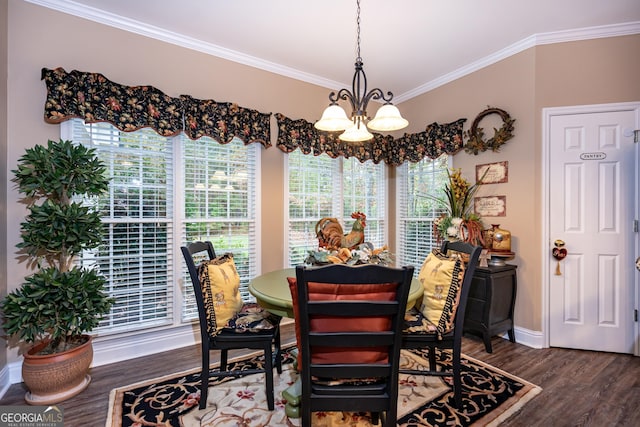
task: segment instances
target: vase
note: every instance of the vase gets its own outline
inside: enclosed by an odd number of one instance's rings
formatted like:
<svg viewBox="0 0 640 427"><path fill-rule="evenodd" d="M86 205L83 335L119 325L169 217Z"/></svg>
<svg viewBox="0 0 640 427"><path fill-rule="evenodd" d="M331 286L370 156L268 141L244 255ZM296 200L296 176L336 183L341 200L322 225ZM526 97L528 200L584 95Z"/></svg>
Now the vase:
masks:
<svg viewBox="0 0 640 427"><path fill-rule="evenodd" d="M28 390L25 396L25 401L32 405L50 405L66 400L80 393L89 385L91 378L88 374L93 357L92 339L87 334L85 343L68 351L45 355L37 355L39 351L46 346L48 342L43 342L32 347L24 356L22 367L22 375L24 383Z"/></svg>
<svg viewBox="0 0 640 427"><path fill-rule="evenodd" d="M500 228L500 224L492 224L492 245L491 247L492 251L501 252L511 252L511 232L507 230Z"/></svg>
<svg viewBox="0 0 640 427"><path fill-rule="evenodd" d="M488 228L490 229L483 230L483 235L484 243L483 248L491 250L492 249L493 239L493 235L494 233L493 228Z"/></svg>

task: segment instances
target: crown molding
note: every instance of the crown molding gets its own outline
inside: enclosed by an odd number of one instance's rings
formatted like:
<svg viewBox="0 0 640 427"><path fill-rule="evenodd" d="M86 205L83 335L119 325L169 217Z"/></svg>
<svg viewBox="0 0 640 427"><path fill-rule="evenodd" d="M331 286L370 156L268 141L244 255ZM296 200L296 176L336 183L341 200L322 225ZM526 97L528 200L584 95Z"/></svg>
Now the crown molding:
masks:
<svg viewBox="0 0 640 427"><path fill-rule="evenodd" d="M629 22L602 26L582 28L548 33L539 34L535 36L535 44L539 45L559 43L584 40L620 36L631 35L640 33L640 20L633 22Z"/></svg>
<svg viewBox="0 0 640 427"><path fill-rule="evenodd" d="M600 38L612 37L636 34L640 33L640 21L626 23L546 33L535 34L483 58L451 72L395 97L397 103L403 102L479 70L535 46Z"/></svg>
<svg viewBox="0 0 640 427"><path fill-rule="evenodd" d="M258 58L160 28L133 20L69 0L22 0L24 1L123 30L169 43L291 78L336 90L345 84ZM635 34L640 33L640 21L610 25L536 34L453 71L404 93L394 97L395 103L401 103L472 73L532 47L540 45Z"/></svg>

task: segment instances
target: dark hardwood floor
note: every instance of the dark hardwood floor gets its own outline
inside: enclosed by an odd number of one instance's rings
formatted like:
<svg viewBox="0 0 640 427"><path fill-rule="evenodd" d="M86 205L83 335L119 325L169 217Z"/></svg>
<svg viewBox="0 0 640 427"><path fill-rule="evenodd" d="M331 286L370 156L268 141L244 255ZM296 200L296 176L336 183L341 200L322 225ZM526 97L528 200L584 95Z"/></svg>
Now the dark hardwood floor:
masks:
<svg viewBox="0 0 640 427"><path fill-rule="evenodd" d="M469 336L464 339L463 353L507 371L542 387L543 391L504 423L503 426L595 426L602 427L625 426L640 426L640 358L627 355L563 349L533 349L495 336L492 341L493 354L486 353L481 339ZM65 427L105 426L108 400L111 389L154 377L198 367L200 358L198 345L169 352L93 368L91 385L81 394L60 404L64 409ZM21 384L14 384L0 401L0 405L22 405L25 390ZM283 326L283 343L294 341L293 324Z"/></svg>

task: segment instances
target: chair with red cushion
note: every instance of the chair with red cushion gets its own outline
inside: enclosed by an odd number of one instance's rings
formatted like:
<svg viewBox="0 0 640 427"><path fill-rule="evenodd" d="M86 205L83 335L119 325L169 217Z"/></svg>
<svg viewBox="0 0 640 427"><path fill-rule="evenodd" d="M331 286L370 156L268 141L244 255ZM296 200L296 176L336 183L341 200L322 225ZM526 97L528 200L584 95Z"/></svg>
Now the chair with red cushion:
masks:
<svg viewBox="0 0 640 427"><path fill-rule="evenodd" d="M398 379L402 325L414 267L393 268L377 265L348 266L344 265L329 265L320 267L297 266L296 270L297 314L296 320L300 330L300 373L302 388L301 402L303 427L310 427L312 412L322 411L371 412L375 423L382 416L384 426L395 426L397 415Z"/></svg>

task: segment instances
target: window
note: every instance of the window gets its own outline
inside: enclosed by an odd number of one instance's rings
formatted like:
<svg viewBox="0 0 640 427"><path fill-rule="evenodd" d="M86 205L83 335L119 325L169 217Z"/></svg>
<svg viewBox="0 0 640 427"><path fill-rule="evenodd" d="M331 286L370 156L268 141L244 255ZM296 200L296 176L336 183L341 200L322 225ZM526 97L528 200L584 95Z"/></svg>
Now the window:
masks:
<svg viewBox="0 0 640 427"><path fill-rule="evenodd" d="M97 264L108 279L107 292L117 300L110 313L97 330L103 334L176 324L196 318L197 312L190 281L179 248L184 243L196 240L212 240L217 254L232 252L240 274L245 297L248 280L257 272L256 239L256 207L258 198L255 175L258 166L259 144L244 145L239 139L223 145L209 138L193 141L181 134L171 138L161 137L154 130L144 129L133 132L122 132L107 123L84 124L83 120L75 119L62 124L63 137L96 149L98 157L106 164L111 180L108 193L98 201L105 229L103 244L93 253L83 255L83 264Z"/></svg>
<svg viewBox="0 0 640 427"><path fill-rule="evenodd" d="M351 215L354 211L361 211L367 215L365 233L366 241L371 242L377 248L387 243L386 204L386 177L384 164L375 164L371 161L361 163L356 158L346 159L341 158L333 159L325 154L317 156L304 154L297 150L288 154L288 220L289 224L288 239L288 265L293 266L303 263L309 251L318 247L315 225L322 217L335 217L340 221L345 234L349 232L353 223Z"/></svg>
<svg viewBox="0 0 640 427"><path fill-rule="evenodd" d="M438 247L437 236L434 232L433 222L444 212L444 208L428 196L443 197L442 192L447 181L448 156L443 155L434 160L425 157L422 161L415 163L406 162L397 168L397 198L396 202L397 210L397 232L396 245L397 249L396 260L398 265L412 265L416 267L415 275L419 274L419 269L427 255L434 247Z"/></svg>
<svg viewBox="0 0 640 427"><path fill-rule="evenodd" d="M234 256L234 262L240 276L240 293L244 300L252 299L247 288L250 279L258 274L257 218L260 210L257 195L259 144L244 145L242 141L236 139L229 144L220 144L210 138L204 137L194 141L182 136L183 172L182 172L184 188L183 242L211 240L218 256L230 251ZM193 316L197 315L195 301L190 280L186 276L184 293L189 299L185 307L193 311ZM189 317L188 309L183 315Z"/></svg>

